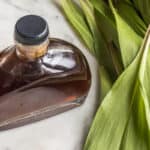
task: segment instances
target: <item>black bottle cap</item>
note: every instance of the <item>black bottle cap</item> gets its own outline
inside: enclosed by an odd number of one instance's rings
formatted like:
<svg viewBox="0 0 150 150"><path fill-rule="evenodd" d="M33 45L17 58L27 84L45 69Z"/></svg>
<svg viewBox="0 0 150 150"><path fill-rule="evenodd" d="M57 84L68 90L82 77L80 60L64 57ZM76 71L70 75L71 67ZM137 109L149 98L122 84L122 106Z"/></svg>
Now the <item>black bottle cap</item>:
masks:
<svg viewBox="0 0 150 150"><path fill-rule="evenodd" d="M27 15L23 17L18 20L15 26L15 31L14 35L15 40L23 44L30 45L34 45L39 44L43 42L48 38L49 34L49 30L47 22L41 17L36 15Z"/></svg>

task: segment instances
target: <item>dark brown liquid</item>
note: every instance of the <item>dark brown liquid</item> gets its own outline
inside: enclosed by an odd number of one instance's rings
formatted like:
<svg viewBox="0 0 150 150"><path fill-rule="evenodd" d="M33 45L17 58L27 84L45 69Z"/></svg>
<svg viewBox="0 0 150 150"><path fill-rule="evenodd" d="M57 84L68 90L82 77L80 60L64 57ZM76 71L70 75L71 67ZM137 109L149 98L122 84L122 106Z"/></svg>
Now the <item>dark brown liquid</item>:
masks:
<svg viewBox="0 0 150 150"><path fill-rule="evenodd" d="M91 81L91 77L88 65L86 59L78 49L72 45L64 41L56 39L50 39L50 44L48 49L47 54L33 62L22 60L16 55L16 51L15 46L2 52L0 56L0 120L0 127L5 128L5 126L12 127L16 126L30 122L48 117L80 105L84 100L89 90Z"/></svg>

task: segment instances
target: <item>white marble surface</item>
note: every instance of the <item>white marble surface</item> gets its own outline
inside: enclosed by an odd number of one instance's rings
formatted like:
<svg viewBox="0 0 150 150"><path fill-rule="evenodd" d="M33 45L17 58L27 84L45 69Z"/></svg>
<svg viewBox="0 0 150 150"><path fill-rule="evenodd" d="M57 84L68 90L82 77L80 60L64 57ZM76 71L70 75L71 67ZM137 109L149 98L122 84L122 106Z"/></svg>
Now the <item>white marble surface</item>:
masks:
<svg viewBox="0 0 150 150"><path fill-rule="evenodd" d="M97 75L96 71L97 69L97 65L94 59L86 50L72 31L65 20L60 12L54 4L55 0L0 0L0 49L2 49L13 43L13 36L14 26L17 19L22 16L28 14L35 14L43 16L48 22L50 28L51 36L61 38L71 42L80 48L86 56L90 65L92 73L92 86L89 95L84 104L80 107L45 120L18 128L5 131L0 131L0 150L81 150L91 122L93 115L95 111L97 100L97 91L95 90L98 84L97 79Z"/></svg>

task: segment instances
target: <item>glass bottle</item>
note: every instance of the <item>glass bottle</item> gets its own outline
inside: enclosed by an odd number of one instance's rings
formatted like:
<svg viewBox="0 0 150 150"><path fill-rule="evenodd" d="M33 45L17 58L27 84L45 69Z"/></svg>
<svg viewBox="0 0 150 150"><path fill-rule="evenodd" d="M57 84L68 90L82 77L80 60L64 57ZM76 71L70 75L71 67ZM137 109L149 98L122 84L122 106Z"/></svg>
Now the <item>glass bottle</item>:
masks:
<svg viewBox="0 0 150 150"><path fill-rule="evenodd" d="M0 129L6 129L19 126L52 116L65 111L81 105L84 101L88 93L91 83L91 76L88 64L85 57L79 49L73 45L61 39L49 38L49 30L47 22L39 16L33 15L28 15L19 19L16 24L14 33L15 45L7 48L0 53Z"/></svg>

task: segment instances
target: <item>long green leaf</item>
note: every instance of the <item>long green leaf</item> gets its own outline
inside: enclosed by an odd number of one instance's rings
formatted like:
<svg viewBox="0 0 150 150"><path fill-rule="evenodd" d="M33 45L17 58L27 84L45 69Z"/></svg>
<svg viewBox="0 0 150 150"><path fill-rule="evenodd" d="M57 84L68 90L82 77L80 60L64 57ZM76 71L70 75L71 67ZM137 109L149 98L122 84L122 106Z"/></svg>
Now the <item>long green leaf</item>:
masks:
<svg viewBox="0 0 150 150"><path fill-rule="evenodd" d="M138 74L137 73L136 87L132 98L134 103L133 104L133 108L127 128L124 139L122 140L123 142L121 146L121 150L130 150L134 149L139 150L149 150L150 148L150 103L149 98L150 100L150 88L149 84L150 80L150 63L149 59L150 55L150 28L149 28L146 39L147 43L145 43L144 47L145 47L143 56L140 64L140 68Z"/></svg>
<svg viewBox="0 0 150 150"><path fill-rule="evenodd" d="M115 8L116 8L118 13L127 23L134 31L142 37L144 37L147 27L143 20L140 18L136 10L133 5L130 4L126 2L122 1L119 2L115 4Z"/></svg>
<svg viewBox="0 0 150 150"><path fill-rule="evenodd" d="M114 44L115 42L116 47L119 47L118 44L117 32L114 18L113 14L110 9L106 2L104 1L106 0L91 0L91 2L93 5L95 9L95 16L98 26L100 30L103 34L108 43L111 43L113 41Z"/></svg>
<svg viewBox="0 0 150 150"><path fill-rule="evenodd" d="M150 10L149 12L150 6L150 1L148 0L133 0L134 3L136 7L139 11L141 14L141 15L148 26L150 23Z"/></svg>
<svg viewBox="0 0 150 150"><path fill-rule="evenodd" d="M145 41L141 49L138 54L134 60L129 66L122 74L115 83L110 91L104 99L97 113L95 118L91 129L85 145L84 150L135 150L133 149L140 150L149 150L149 145L147 141L150 139L143 141L144 134L147 138L147 132L149 132L149 123L147 119L149 110L147 107L150 105L146 103L147 99L143 93L143 89L145 90L145 85L139 84L139 80L144 79L142 74L141 76L141 72L148 69L143 61L145 60L150 63L147 55L150 49L147 49L147 43L150 36L148 33L144 41ZM136 120L137 122L130 122L130 118L138 112L136 119L140 119L141 116L139 112L143 112L143 116L144 122L143 124L142 120ZM137 130L133 131L133 126L138 122L137 129L140 129L141 131ZM134 139L138 139L139 144L135 143ZM136 136L132 133L140 132ZM141 108L141 103L145 104ZM149 88L145 91L149 92ZM127 136L129 136L130 142ZM138 109L138 111L134 110ZM138 146L134 145L137 144Z"/></svg>
<svg viewBox="0 0 150 150"><path fill-rule="evenodd" d="M95 55L97 59L101 66L102 64L110 74L112 78L112 79L116 79L116 78L122 71L121 65L117 57L115 57L115 61L113 61L113 57L115 54L114 50L111 56L111 54L109 50L111 48L107 42L105 40L103 36L99 30L98 29L95 19L93 10L87 1L83 0L80 0L82 10L83 10L85 17L86 18L90 28L93 35L94 45L95 51Z"/></svg>
<svg viewBox="0 0 150 150"><path fill-rule="evenodd" d="M125 68L132 62L137 54L139 49L142 42L142 38L138 35L135 32L127 23L124 19L120 17L120 16L114 7L113 4L112 0L109 0L110 6L114 14L116 22L117 29L118 33L118 37L121 53L123 64Z"/></svg>
<svg viewBox="0 0 150 150"><path fill-rule="evenodd" d="M108 73L103 66L100 65L99 69L99 73L100 85L101 90L99 91L101 91L100 94L100 101L104 99L103 98L107 95L108 92L111 88L113 84L113 83Z"/></svg>
<svg viewBox="0 0 150 150"><path fill-rule="evenodd" d="M69 21L81 37L83 41L84 41L86 45L93 54L94 52L93 38L91 33L92 32L90 32L88 27L86 23L83 15L81 11L77 6L72 0L61 0L61 3L64 11Z"/></svg>

